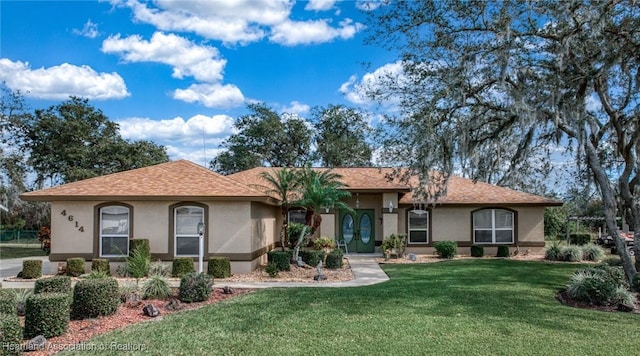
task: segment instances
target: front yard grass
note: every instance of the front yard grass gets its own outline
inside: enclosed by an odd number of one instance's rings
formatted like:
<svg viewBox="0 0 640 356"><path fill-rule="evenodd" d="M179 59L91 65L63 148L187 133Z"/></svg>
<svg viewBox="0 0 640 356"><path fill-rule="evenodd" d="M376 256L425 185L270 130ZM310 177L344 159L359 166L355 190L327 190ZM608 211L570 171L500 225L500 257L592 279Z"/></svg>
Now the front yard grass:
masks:
<svg viewBox="0 0 640 356"><path fill-rule="evenodd" d="M46 254L41 248L39 244L35 245L23 244L25 245L14 245L0 244L0 260L4 259L19 258L35 256L45 256Z"/></svg>
<svg viewBox="0 0 640 356"><path fill-rule="evenodd" d="M378 285L353 288L299 288L263 290L193 311L168 315L162 321L142 323L97 337L85 343L108 347L103 354L109 354L109 346L145 344L148 354L165 355L223 354L228 355L352 355L428 354L439 355L547 355L552 354L575 355L624 355L637 354L640 334L640 315L594 311L563 306L554 299L554 294L568 283L571 274L582 266L577 264L547 263L526 261L479 259L416 265L384 265L391 280Z"/></svg>

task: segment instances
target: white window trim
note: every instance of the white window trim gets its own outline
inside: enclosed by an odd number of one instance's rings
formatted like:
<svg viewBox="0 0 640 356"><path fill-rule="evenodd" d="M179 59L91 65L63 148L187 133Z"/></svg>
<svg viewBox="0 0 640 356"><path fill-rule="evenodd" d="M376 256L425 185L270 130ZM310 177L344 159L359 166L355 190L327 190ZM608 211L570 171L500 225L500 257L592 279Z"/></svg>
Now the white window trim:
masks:
<svg viewBox="0 0 640 356"><path fill-rule="evenodd" d="M514 232L515 234L515 212L505 209L493 208L485 209L477 210L472 213L473 219L473 244L513 244L515 239ZM492 228L475 228L475 214L487 210L491 210L491 216ZM511 214L511 221L512 225L511 228L496 228L496 211L498 210L504 211ZM491 231L492 241L490 242L476 242L476 231ZM496 231L511 231L511 242L496 242Z"/></svg>
<svg viewBox="0 0 640 356"><path fill-rule="evenodd" d="M124 208L127 209L127 220L128 230L130 229L131 210L129 207L121 205L110 205L106 206L100 207L99 212L99 257L121 257L123 256L118 254L114 255L107 255L103 254L103 238L111 238L115 237L126 238L127 242L127 251L126 255L128 255L130 246L129 242L130 238L130 232L128 231L127 234L103 234L103 209L114 207Z"/></svg>
<svg viewBox="0 0 640 356"><path fill-rule="evenodd" d="M428 245L430 241L429 230L430 220L430 216L429 211L425 210L426 214L427 222L426 226L424 229L420 228L420 229L411 228L410 216L411 214L414 210L408 210L407 213L407 233L408 231L407 242L408 244L417 245ZM412 242L411 239L411 232L414 231L425 231L426 235L426 242Z"/></svg>
<svg viewBox="0 0 640 356"><path fill-rule="evenodd" d="M178 209L183 208L199 208L202 212L202 217L204 221L204 214L205 212L203 207L195 205L182 205L174 207L173 211L174 219L174 228L173 235L174 241L174 257L199 257L198 254L189 255L185 254L177 254L178 241L178 237L194 237L199 238L199 234L184 234L178 235L177 230L178 226L177 221L177 213Z"/></svg>

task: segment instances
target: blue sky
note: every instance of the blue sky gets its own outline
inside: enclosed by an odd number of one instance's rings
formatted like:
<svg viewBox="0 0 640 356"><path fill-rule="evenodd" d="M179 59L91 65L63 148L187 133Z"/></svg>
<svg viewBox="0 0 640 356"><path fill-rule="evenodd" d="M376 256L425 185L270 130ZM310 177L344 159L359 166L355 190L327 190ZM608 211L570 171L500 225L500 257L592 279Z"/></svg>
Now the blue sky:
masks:
<svg viewBox="0 0 640 356"><path fill-rule="evenodd" d="M366 108L371 105L358 89L364 84L373 85L378 72L399 70L394 54L363 43L366 33L366 11L375 11L379 3L375 1L344 1L326 0L304 1L248 0L173 1L163 0L148 2L135 0L87 1L4 1L0 2L0 77L11 89L22 91L32 109L44 108L61 103L71 95L89 98L92 105L120 124L122 137L134 140L147 139L166 146L172 159L186 158L200 164L204 163L203 132L206 139L206 158L210 161L219 151L219 144L232 133L232 120L245 113L248 102L263 102L278 111L298 114L308 118L311 107L341 104Z"/></svg>

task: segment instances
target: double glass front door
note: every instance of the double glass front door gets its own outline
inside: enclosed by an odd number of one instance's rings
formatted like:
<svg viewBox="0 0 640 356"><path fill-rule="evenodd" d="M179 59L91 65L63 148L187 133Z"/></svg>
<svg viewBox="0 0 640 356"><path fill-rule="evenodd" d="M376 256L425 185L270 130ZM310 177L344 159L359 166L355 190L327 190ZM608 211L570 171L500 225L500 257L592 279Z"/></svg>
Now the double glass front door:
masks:
<svg viewBox="0 0 640 356"><path fill-rule="evenodd" d="M373 253L375 249L375 238L374 209L358 209L355 214L352 214L344 212L340 214L340 235L347 245L348 251L350 252L363 253Z"/></svg>

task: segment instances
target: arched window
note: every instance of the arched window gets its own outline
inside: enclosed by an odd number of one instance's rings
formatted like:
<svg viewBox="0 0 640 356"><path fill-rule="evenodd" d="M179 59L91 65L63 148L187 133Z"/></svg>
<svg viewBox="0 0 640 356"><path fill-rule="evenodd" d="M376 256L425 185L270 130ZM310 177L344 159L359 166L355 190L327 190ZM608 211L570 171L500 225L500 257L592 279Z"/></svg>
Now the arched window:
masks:
<svg viewBox="0 0 640 356"><path fill-rule="evenodd" d="M129 251L130 223L130 217L131 213L128 207L117 205L108 205L100 208L100 256L105 257L119 257L123 255L128 255Z"/></svg>
<svg viewBox="0 0 640 356"><path fill-rule="evenodd" d="M473 212L473 242L479 244L510 244L514 242L514 212L503 209L484 209Z"/></svg>
<svg viewBox="0 0 640 356"><path fill-rule="evenodd" d="M198 223L204 223L204 208L197 206L186 206L179 206L174 209L174 252L175 256L192 257L198 256L199 252L199 244Z"/></svg>
<svg viewBox="0 0 640 356"><path fill-rule="evenodd" d="M426 210L409 210L408 213L408 244L429 244L429 212Z"/></svg>

